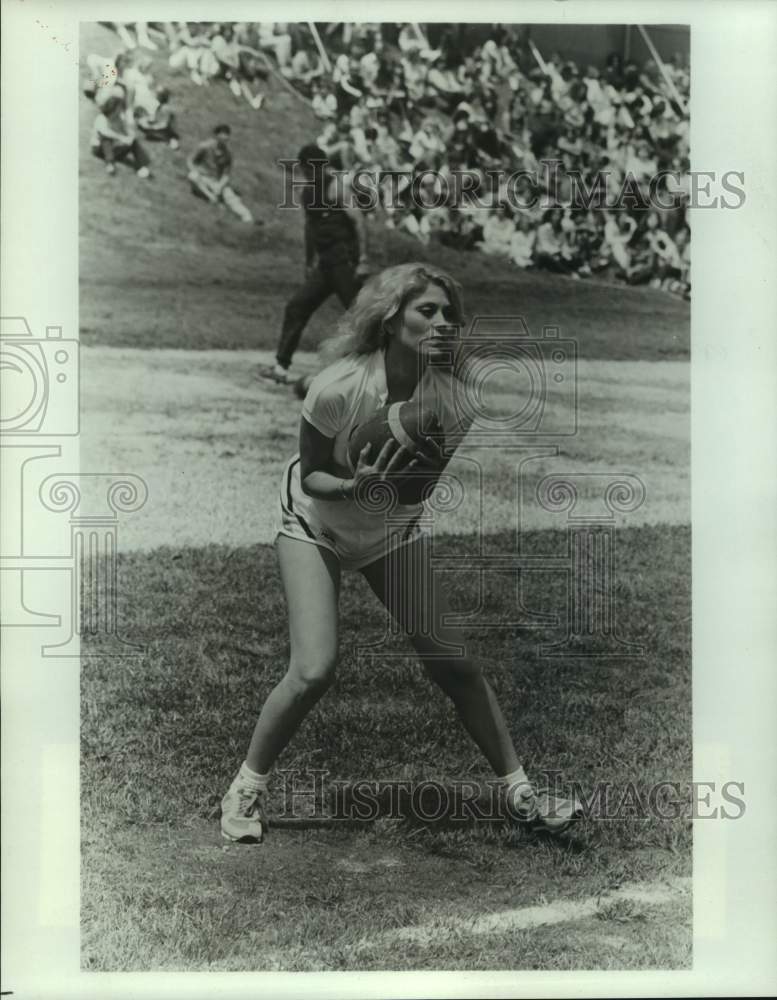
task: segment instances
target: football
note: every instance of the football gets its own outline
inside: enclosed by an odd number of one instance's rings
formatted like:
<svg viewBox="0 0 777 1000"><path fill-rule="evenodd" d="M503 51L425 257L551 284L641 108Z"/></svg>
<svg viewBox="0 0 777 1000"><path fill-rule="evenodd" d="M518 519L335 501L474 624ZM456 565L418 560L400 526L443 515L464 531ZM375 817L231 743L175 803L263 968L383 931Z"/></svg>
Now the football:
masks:
<svg viewBox="0 0 777 1000"><path fill-rule="evenodd" d="M348 454L352 469L356 468L361 450L369 443L372 447L368 458L374 461L387 440L394 440L409 450L408 463L423 449L423 439L430 436L441 450L445 447L444 434L437 415L430 408L422 408L417 401L410 400L386 405L372 417L352 430L349 440ZM425 463L408 472L401 469L392 474L389 481L396 487L400 504L407 505L420 503L426 498L449 461L449 456L433 464Z"/></svg>

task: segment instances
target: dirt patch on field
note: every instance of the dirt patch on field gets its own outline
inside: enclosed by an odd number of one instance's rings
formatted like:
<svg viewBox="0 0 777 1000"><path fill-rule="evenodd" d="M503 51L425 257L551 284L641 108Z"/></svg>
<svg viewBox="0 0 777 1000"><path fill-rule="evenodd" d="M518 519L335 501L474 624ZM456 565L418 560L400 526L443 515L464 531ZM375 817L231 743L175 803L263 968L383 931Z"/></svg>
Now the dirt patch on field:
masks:
<svg viewBox="0 0 777 1000"><path fill-rule="evenodd" d="M83 966L94 970L189 969L258 970L489 968L559 968L572 958L577 968L682 967L690 950L690 882L680 861L669 871L659 852L635 852L631 872L639 881L622 885L605 874L606 858L589 857L588 872L570 878L566 847L521 841L513 845L482 842L474 853L438 844L414 845L377 830L274 831L262 846L224 845L216 823L197 823L179 827L113 828L113 851L95 850L86 834L83 866L84 902ZM661 939L667 919L674 927L671 946ZM125 882L128 864L133 874L131 886ZM645 882L644 873L665 869Z"/></svg>
<svg viewBox="0 0 777 1000"><path fill-rule="evenodd" d="M297 448L300 403L290 390L256 379L255 366L272 360L269 352L110 349L82 348L81 404L82 408L81 470L135 473L147 482L150 496L144 509L121 522L120 549L151 549L160 545L197 546L211 542L237 545L272 541L276 500L283 465ZM530 500L539 481L550 473L626 473L640 477L645 486L645 503L622 523L686 523L690 520L689 493L690 396L688 362L594 362L578 363L577 433L560 438L515 440L514 445L538 443L548 453L524 466L524 487ZM518 463L530 453L503 448L463 448L449 468L464 484L464 503L439 521L442 531L470 533L477 522L486 534L516 525L515 479ZM558 520L534 502L521 504L520 528L559 527ZM495 377L488 404L509 412L514 406L516 387ZM485 469L488 481L488 504L481 506L478 481ZM299 355L299 371L316 370L316 355ZM547 407L561 411L566 401L550 395Z"/></svg>

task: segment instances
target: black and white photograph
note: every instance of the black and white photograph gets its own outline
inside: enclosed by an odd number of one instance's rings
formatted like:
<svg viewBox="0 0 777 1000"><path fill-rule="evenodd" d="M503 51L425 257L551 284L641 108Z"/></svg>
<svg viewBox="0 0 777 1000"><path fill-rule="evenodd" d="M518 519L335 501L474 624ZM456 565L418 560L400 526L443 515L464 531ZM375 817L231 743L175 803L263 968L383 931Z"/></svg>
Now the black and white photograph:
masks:
<svg viewBox="0 0 777 1000"><path fill-rule="evenodd" d="M775 317L771 247L748 268L741 216L767 197L743 124L728 116L731 150L708 156L710 36L721 47L722 16L705 30L692 3L644 5L564 3L523 18L520 5L490 5L502 21L461 5L397 6L418 21L389 20L389 7L309 6L317 20L265 20L279 5L160 4L165 20L101 20L109 14L154 16L148 4L80 5L62 30L49 25L48 5L30 5L31 18L67 67L73 155L27 167L15 146L7 190L30 198L45 169L66 178L69 200L37 188L53 214L51 246L31 240L23 285L2 282L4 714L11 752L3 814L11 911L20 905L25 865L13 863L25 793L40 801L36 918L45 928L68 928L70 996L142 972L152 996L157 973L455 973L403 994L380 976L381 995L496 995L455 976L498 975L500 995L519 995L520 974L558 974L581 995L678 995L672 974L708 975L732 930L731 846L749 831L756 894L753 969L727 980L747 995L776 980L772 931L777 927L766 848L776 808L750 760L775 757L761 742L773 680L762 679L775 642L766 609L772 587L774 471L758 444L713 443L726 409L756 430L774 413L773 333L743 317L738 331L728 325L749 281L758 315ZM757 103L759 72L734 62L720 71ZM20 990L27 968L2 988L20 996L59 996L53 978ZM739 536L733 564L726 532L749 532L745 510L762 526L762 548ZM40 751L22 721L38 702L47 721ZM773 5L754 7L750 33L775 25ZM39 933L22 920L12 932L14 953ZM11 128L24 135L23 94L14 90ZM68 250L44 273L65 229ZM19 781L21 766L35 773L32 794ZM72 309L47 307L68 288ZM38 131L53 120L35 104ZM725 595L738 579L741 605Z"/></svg>

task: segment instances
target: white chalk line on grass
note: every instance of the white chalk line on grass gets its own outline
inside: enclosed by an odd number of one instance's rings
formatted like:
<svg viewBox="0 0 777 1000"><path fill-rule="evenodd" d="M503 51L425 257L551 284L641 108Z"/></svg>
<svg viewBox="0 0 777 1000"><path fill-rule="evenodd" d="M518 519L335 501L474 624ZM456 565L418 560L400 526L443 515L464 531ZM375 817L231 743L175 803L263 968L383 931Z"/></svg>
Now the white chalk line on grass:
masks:
<svg viewBox="0 0 777 1000"><path fill-rule="evenodd" d="M512 909L469 918L444 918L439 923L401 927L383 932L377 935L362 938L357 946L362 951L393 944L404 943L427 947L439 942L442 934L453 932L457 935L478 936L533 929L545 926L579 921L595 916L599 910L618 901L637 903L649 906L665 904L690 892L692 880L689 876L660 883L643 883L624 886L604 894L580 900L558 900L545 904Z"/></svg>

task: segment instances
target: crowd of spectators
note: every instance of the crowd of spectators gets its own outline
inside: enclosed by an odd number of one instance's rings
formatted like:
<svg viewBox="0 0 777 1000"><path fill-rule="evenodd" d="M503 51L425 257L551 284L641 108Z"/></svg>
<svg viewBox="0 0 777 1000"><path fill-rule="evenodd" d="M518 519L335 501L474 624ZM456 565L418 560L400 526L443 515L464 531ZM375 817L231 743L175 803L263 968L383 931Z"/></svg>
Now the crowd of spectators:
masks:
<svg viewBox="0 0 777 1000"><path fill-rule="evenodd" d="M252 108L259 111L265 98L259 83L268 76L267 57L258 46L275 34L271 26L225 23L207 24L181 22L156 24L111 22L124 47L114 58L93 52L85 57L89 76L83 92L98 106L90 140L93 153L105 162L106 173L115 175L117 161L128 161L142 180L151 177L150 158L144 143L160 141L176 151L180 146L180 136L169 88L155 83L151 70L152 60L147 51L168 48L170 69L188 72L191 83L202 87L223 80L237 99L245 99ZM187 158L187 179L194 195L210 203L221 203L247 224L256 221L232 182L231 127L226 123L218 123L211 137L201 141ZM265 44L276 59L280 58L278 46Z"/></svg>
<svg viewBox="0 0 777 1000"><path fill-rule="evenodd" d="M322 127L315 141L340 168L373 172L386 224L427 243L432 241L502 257L518 267L550 269L577 278L603 274L631 284L648 284L687 296L689 292L690 251L686 209L689 192L688 60L678 54L660 67L651 58L640 65L613 52L603 68L578 64L553 52L544 60L520 25L493 25L488 38L473 45L462 26L361 24L336 26L323 36L327 65L305 26L275 25L280 36L291 39L291 54L281 69L309 99ZM466 170L471 176L469 197L463 197L454 176ZM599 189L608 195L586 205L585 193ZM426 32L439 31L432 48Z"/></svg>
<svg viewBox="0 0 777 1000"><path fill-rule="evenodd" d="M524 25L496 25L474 37L469 26L364 23L321 26L321 35L305 23L113 23L125 47L115 59L93 54L86 59L93 79L86 89L99 106L91 144L111 172L117 159L128 158L142 177L150 175L145 141L163 141L175 150L180 140L168 89L154 84L146 49L169 49L169 66L199 87L224 82L236 97L258 111L264 103L263 82L272 71L309 101L321 127L315 141L342 170L361 170L373 178L384 223L417 239L504 258L522 269L548 269L577 278L599 275L689 295L690 247L686 210L689 194L688 59L678 54L659 66L651 59L639 64L612 53L603 68L537 52ZM224 162L228 131L198 146L199 163L189 157L189 180L195 194L220 200L248 222L252 216L229 181L228 171L203 183L203 166ZM586 204L585 196L598 189L603 200ZM468 194L455 181L466 171Z"/></svg>

